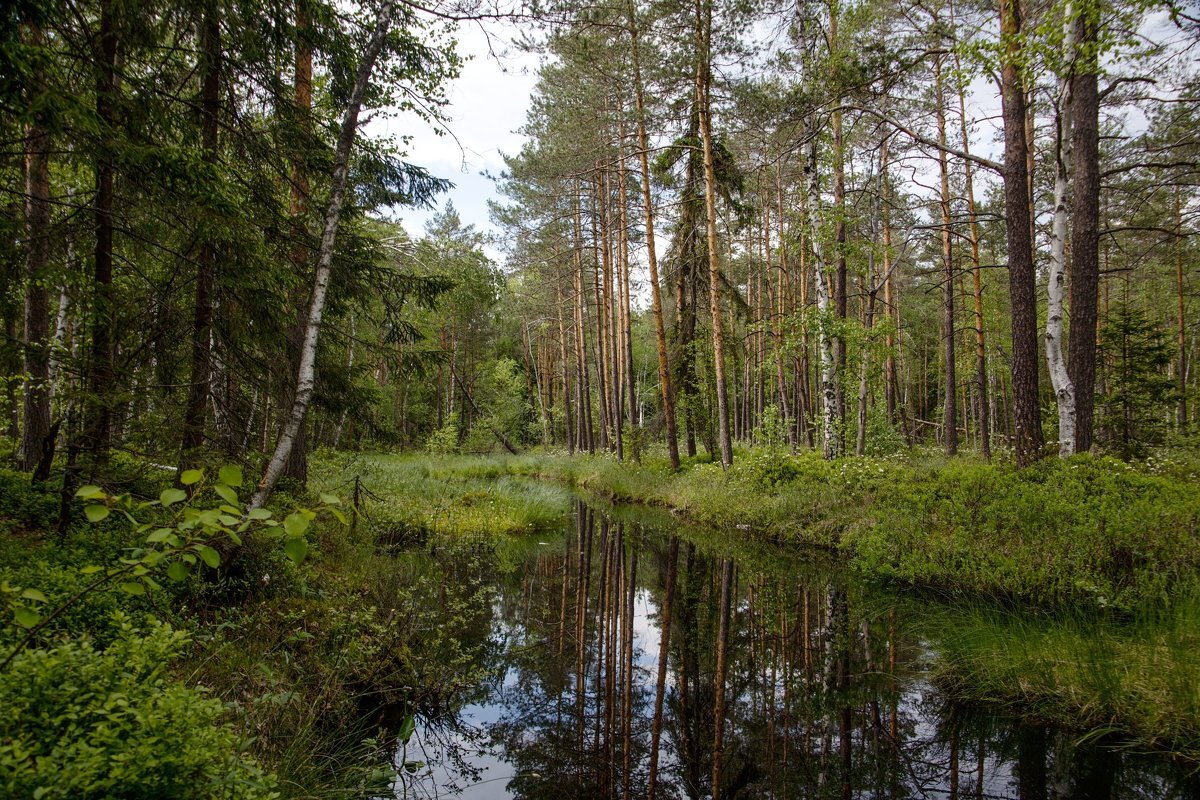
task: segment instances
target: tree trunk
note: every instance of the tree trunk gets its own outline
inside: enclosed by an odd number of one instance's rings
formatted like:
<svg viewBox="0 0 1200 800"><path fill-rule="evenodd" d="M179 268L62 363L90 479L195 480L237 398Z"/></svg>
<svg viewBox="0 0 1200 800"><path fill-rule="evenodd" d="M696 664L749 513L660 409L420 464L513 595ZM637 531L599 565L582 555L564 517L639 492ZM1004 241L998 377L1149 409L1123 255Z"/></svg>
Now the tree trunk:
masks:
<svg viewBox="0 0 1200 800"><path fill-rule="evenodd" d="M94 223L95 237L93 275L94 288L92 334L89 370L89 388L87 423L84 438L86 447L97 461L103 460L109 445L111 422L111 409L114 372L112 336L114 303L112 283L114 226L112 217L115 169L111 155L102 149L96 161L96 191L94 203ZM96 113L104 128L110 131L116 126L117 59L118 41L114 0L101 0L96 75Z"/></svg>
<svg viewBox="0 0 1200 800"><path fill-rule="evenodd" d="M1006 43L1001 73L1004 138L1004 196L1012 320L1012 378L1014 434L1017 465L1026 466L1041 458L1043 445L1038 397L1037 306L1028 178L1026 130L1026 99L1019 66L1021 21L1017 0L1001 0L1000 17L1002 35Z"/></svg>
<svg viewBox="0 0 1200 800"><path fill-rule="evenodd" d="M1066 274L1066 246L1068 215L1067 204L1070 187L1071 151L1071 79L1068 74L1060 78L1057 104L1055 147L1054 207L1051 234L1051 256L1047 284L1048 310L1045 334L1045 349L1050 378L1056 396L1058 409L1058 440L1060 457L1065 458L1073 454L1075 445L1076 411L1075 390L1068 372L1063 353L1063 308ZM1068 2L1065 9L1068 20L1064 46L1069 55L1074 49L1074 27L1069 18L1074 4Z"/></svg>
<svg viewBox="0 0 1200 800"><path fill-rule="evenodd" d="M251 508L261 507L269 497L282 472L304 422L314 387L316 352L347 180L350 155L356 135L361 105L376 61L383 49L396 9L395 4L389 1L379 13L375 28L359 66L338 137L329 197L314 279L312 294L296 381L296 391L287 424L281 434L271 459L251 503Z"/></svg>
<svg viewBox="0 0 1200 800"><path fill-rule="evenodd" d="M44 120L38 115L25 133L25 217L27 241L26 282L23 349L25 381L23 433L17 468L26 471L33 471L40 461L51 429L50 383L50 327L48 281L51 248L50 229L51 220L49 155L51 142ZM29 47L41 48L45 42L43 32L36 24L28 26ZM34 79L38 84L33 90L43 91L43 77L39 69Z"/></svg>
<svg viewBox="0 0 1200 800"><path fill-rule="evenodd" d="M833 342L828 333L830 299L820 241L817 139L815 135L811 139L809 153L805 169L807 181L808 210L813 261L814 284L817 292L818 330L818 346L820 361L820 378L823 408L823 447L825 459L833 459L841 454L838 426L840 419L837 406L838 365L834 356Z"/></svg>
<svg viewBox="0 0 1200 800"><path fill-rule="evenodd" d="M210 235L200 248L197 264L192 335L191 378L183 425L179 476L183 468L194 464L198 452L203 446L212 371L211 350L216 261L216 247ZM219 6L216 0L208 0L204 13L200 72L202 76L201 106L203 160L211 166L218 162L218 148L221 54Z"/></svg>
<svg viewBox="0 0 1200 800"><path fill-rule="evenodd" d="M974 310L974 331L979 418L980 450L984 458L991 460L991 410L988 398L987 358L983 311L982 272L978 218L974 187L974 165L968 157L964 160L965 186L969 225L968 230L971 249ZM962 146L964 154L970 154L967 118L965 104L965 88L960 79L958 90ZM955 72L961 75L961 58L955 48ZM954 28L954 6L951 4L952 26Z"/></svg>
<svg viewBox="0 0 1200 800"><path fill-rule="evenodd" d="M941 232L941 243L943 267L943 342L945 390L943 400L943 419L944 445L947 455L956 455L958 450L957 411L957 398L954 273L951 231L951 206L947 144L945 101L942 71L942 55L937 55L934 61L936 108L939 149Z"/></svg>
<svg viewBox="0 0 1200 800"><path fill-rule="evenodd" d="M672 469L677 471L680 466L677 427L672 389L663 310L658 273L655 227L655 214L651 192L648 158L649 143L646 128L646 118L644 92L641 73L636 10L634 3L630 0L628 5L631 45L631 59L633 68L643 208L645 220L647 256L658 361L658 366L668 453ZM653 793L653 780L649 788Z"/></svg>
<svg viewBox="0 0 1200 800"><path fill-rule="evenodd" d="M711 0L696 0L698 59L696 75L696 89L704 167L705 206L707 223L707 252L709 272L709 293L718 418L718 440L722 465L726 469L733 464L733 455L725 369L724 326L721 307L716 205L716 183L711 126L711 111L709 89L711 80L710 45L712 17Z"/></svg>
<svg viewBox="0 0 1200 800"><path fill-rule="evenodd" d="M1096 364L1097 311L1099 287L1099 198L1100 192L1098 63L1096 54L1099 20L1098 5L1092 2L1082 2L1074 21L1077 56L1071 87L1072 146L1074 172L1071 211L1071 279L1069 296L1071 319L1069 334L1069 374L1075 390L1075 452L1087 452L1092 446Z"/></svg>

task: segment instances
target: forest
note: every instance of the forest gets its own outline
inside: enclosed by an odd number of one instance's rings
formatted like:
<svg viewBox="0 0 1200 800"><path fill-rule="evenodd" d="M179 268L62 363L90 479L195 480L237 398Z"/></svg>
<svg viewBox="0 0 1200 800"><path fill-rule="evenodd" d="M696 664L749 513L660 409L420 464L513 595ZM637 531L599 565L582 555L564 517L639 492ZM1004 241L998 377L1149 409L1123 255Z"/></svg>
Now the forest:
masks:
<svg viewBox="0 0 1200 800"><path fill-rule="evenodd" d="M16 798L672 797L894 797L1131 798L1200 797L1200 375L1200 7L1180 0L605 0L599 3L463 0L11 0L0 21L0 646L0 793ZM440 174L417 131L456 137L455 88L476 61L498 72L531 68L533 94L500 100L527 109L518 147L490 171L486 220L447 199L462 174Z"/></svg>

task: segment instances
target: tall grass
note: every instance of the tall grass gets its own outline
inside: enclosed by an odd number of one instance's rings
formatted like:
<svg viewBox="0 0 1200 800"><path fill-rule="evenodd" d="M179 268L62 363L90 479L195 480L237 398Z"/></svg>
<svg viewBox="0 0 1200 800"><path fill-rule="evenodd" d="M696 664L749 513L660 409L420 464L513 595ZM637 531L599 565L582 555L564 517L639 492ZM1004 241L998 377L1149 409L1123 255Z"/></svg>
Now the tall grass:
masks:
<svg viewBox="0 0 1200 800"><path fill-rule="evenodd" d="M1024 714L1071 728L1117 733L1122 740L1158 750L1166 749L1192 761L1200 762L1200 630L1200 596L1189 592L1168 609L1142 610L1125 624L1115 624L1087 614L1031 615L988 606L946 609L940 613L923 604L919 623L938 654L933 667L934 679L948 694L972 701L1007 705Z"/></svg>
<svg viewBox="0 0 1200 800"><path fill-rule="evenodd" d="M532 532L559 524L571 510L571 493L560 486L518 479L499 461L454 456L428 457L393 455L328 454L314 461L313 490L350 494L356 477L363 488L363 521L381 541L400 542L436 535L478 536Z"/></svg>

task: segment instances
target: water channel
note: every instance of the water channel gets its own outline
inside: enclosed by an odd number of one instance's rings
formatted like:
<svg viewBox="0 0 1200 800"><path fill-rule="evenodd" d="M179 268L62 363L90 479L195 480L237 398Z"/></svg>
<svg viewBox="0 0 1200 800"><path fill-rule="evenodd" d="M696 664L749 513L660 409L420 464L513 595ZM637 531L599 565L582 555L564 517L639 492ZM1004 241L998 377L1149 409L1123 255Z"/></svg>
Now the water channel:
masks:
<svg viewBox="0 0 1200 800"><path fill-rule="evenodd" d="M474 557L456 565L430 598L430 615L448 608L467 609L446 661L449 671L471 663L475 684L464 688L453 711L423 716L414 735L397 750L397 765L409 764L394 787L398 797L529 798L708 798L769 798L1017 798L1021 800L1200 797L1200 784L1185 768L1161 756L1133 753L1102 738L1035 725L996 710L948 701L928 675L937 650L921 621L923 604L946 604L892 593L857 582L820 556L754 542L745 532L720 535L687 529L667 513L580 503L561 533L544 532L487 558ZM424 552L409 556L418 560L439 558Z"/></svg>

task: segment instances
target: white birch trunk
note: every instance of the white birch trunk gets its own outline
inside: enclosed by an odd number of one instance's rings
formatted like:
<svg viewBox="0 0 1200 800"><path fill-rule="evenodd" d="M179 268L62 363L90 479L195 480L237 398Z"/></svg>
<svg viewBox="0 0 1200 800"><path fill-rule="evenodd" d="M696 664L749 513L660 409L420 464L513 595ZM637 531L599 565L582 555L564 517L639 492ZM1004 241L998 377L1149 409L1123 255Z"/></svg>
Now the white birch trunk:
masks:
<svg viewBox="0 0 1200 800"><path fill-rule="evenodd" d="M1068 373L1063 352L1063 304L1065 292L1065 268L1068 215L1069 170L1071 161L1070 72L1069 66L1059 80L1058 105L1056 121L1054 203L1051 233L1051 255L1048 279L1048 312L1044 341L1049 373L1058 404L1058 424L1059 456L1065 458L1074 454L1076 413L1074 388ZM1073 60L1075 47L1072 18L1072 4L1068 3L1066 9L1065 36L1064 45L1069 58Z"/></svg>
<svg viewBox="0 0 1200 800"><path fill-rule="evenodd" d="M381 10L375 28L358 69L355 81L342 123L336 151L330 192L314 278L314 283L297 372L296 391L288 419L250 505L251 509L263 507L283 471L305 417L314 390L315 362L320 329L331 271L332 260L348 176L349 157L355 138L362 101L376 62L382 50L396 10L394 2L388 2Z"/></svg>
<svg viewBox="0 0 1200 800"><path fill-rule="evenodd" d="M818 313L818 346L820 357L820 373L823 414L824 457L831 460L839 455L837 428L837 367L833 350L833 340L826 329L831 300L825 273L820 237L819 211L819 197L817 173L817 139L813 134L806 166L807 178L808 208Z"/></svg>

